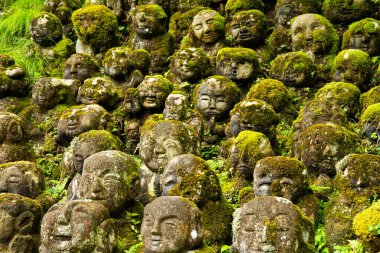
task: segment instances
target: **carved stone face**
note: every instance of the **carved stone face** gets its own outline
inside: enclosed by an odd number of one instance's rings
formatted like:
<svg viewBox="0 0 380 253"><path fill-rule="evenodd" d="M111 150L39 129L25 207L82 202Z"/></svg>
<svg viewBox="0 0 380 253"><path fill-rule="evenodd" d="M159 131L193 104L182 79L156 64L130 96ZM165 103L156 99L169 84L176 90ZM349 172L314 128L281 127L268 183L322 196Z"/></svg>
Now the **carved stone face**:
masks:
<svg viewBox="0 0 380 253"><path fill-rule="evenodd" d="M251 79L254 73L255 68L253 63L252 62L240 60L236 57L237 58L229 57L225 57L224 56L223 61L217 62L217 73L226 77L234 81L243 81Z"/></svg>
<svg viewBox="0 0 380 253"><path fill-rule="evenodd" d="M189 201L182 197L170 196L166 196L164 197L159 197L146 206L144 210L144 216L141 229L141 235L145 248L145 252L150 253L176 253L185 252L191 249L201 241L201 233L198 221L199 209L191 205Z"/></svg>
<svg viewBox="0 0 380 253"><path fill-rule="evenodd" d="M294 203L297 203L299 195L307 189L307 169L301 162L294 158L278 157L268 157L261 160L256 164L254 172L254 186L255 196L276 196L285 198L290 200Z"/></svg>
<svg viewBox="0 0 380 253"><path fill-rule="evenodd" d="M282 6L278 8L276 15L277 21L278 23L284 26L289 26L290 24L290 20L295 16L294 13L294 7L292 4L288 3L287 4L283 4Z"/></svg>
<svg viewBox="0 0 380 253"><path fill-rule="evenodd" d="M192 80L200 78L202 66L199 65L200 61L200 54L196 50L192 50L191 48L187 49L184 49L175 54L174 59L174 64L172 68L171 67L172 72L176 74L182 81L192 81Z"/></svg>
<svg viewBox="0 0 380 253"><path fill-rule="evenodd" d="M0 142L3 143L5 142L10 143L14 143L18 142L23 139L23 135L21 125L21 120L17 115L10 113L6 112L2 112L1 114L0 112Z"/></svg>
<svg viewBox="0 0 380 253"><path fill-rule="evenodd" d="M26 197L35 198L38 194L42 192L43 188L43 180L42 173L38 173L36 166L32 163L26 162L22 162L26 164L24 164L15 162L6 164L0 167L0 193L12 193L21 195Z"/></svg>
<svg viewBox="0 0 380 253"><path fill-rule="evenodd" d="M130 115L136 114L141 111L140 99L138 90L134 88L131 88L127 90L124 100L124 107L127 113L132 114Z"/></svg>
<svg viewBox="0 0 380 253"><path fill-rule="evenodd" d="M260 45L264 42L266 31L266 23L264 19L256 14L248 12L243 12L236 14L233 18L231 22L230 31L232 38L238 45L242 45L249 48L256 47Z"/></svg>
<svg viewBox="0 0 380 253"><path fill-rule="evenodd" d="M78 93L78 101L83 104L100 104L107 103L107 99L112 95L109 93L113 92L112 88L112 83L106 79L98 77L94 77L96 78L87 79L81 87L79 88Z"/></svg>
<svg viewBox="0 0 380 253"><path fill-rule="evenodd" d="M132 67L130 59L131 57L131 50L129 50L125 48L122 48L118 47L120 48L112 48L108 50L102 63L104 70L105 74L109 76L114 79L119 80L124 79L129 73Z"/></svg>
<svg viewBox="0 0 380 253"><path fill-rule="evenodd" d="M80 142L75 148L73 154L72 163L73 161L73 167L75 171L81 174L82 173L84 160L91 155L100 151L92 143Z"/></svg>
<svg viewBox="0 0 380 253"><path fill-rule="evenodd" d="M229 94L227 94L225 87L220 80L213 78L209 78L203 82L199 88L196 107L201 114L202 114L204 118L208 119L215 118L215 120L221 120L227 116L228 112L234 105L229 99Z"/></svg>
<svg viewBox="0 0 380 253"><path fill-rule="evenodd" d="M330 36L327 28L318 18L317 14L304 14L297 17L293 22L291 26L291 37L292 41L293 51L300 51L316 53L321 53L325 52L329 50L330 46L327 39Z"/></svg>
<svg viewBox="0 0 380 253"><path fill-rule="evenodd" d="M162 110L164 106L166 98L169 95L165 91L164 85L165 87L166 83L164 81L153 77L149 77L151 78L145 78L143 81L138 87L140 99L140 103L142 107L148 110L154 111L158 110Z"/></svg>
<svg viewBox="0 0 380 253"><path fill-rule="evenodd" d="M167 98L165 103L165 107L163 113L165 119L180 120L184 119L186 115L187 108L187 98L185 95L181 94L170 94Z"/></svg>
<svg viewBox="0 0 380 253"><path fill-rule="evenodd" d="M42 245L50 252L95 252L93 251L99 242L99 238L105 237L105 233L100 233L101 231L100 226L102 222L109 218L109 215L106 208L99 203L95 202L70 200L72 201L62 202L57 204L50 208L43 218L41 228L41 235Z"/></svg>
<svg viewBox="0 0 380 253"><path fill-rule="evenodd" d="M34 85L32 91L32 97L33 103L37 104L39 108L50 109L64 100L64 95L59 95L62 94L67 93L61 80L56 78L40 78Z"/></svg>
<svg viewBox="0 0 380 253"><path fill-rule="evenodd" d="M162 30L164 30L165 23L161 23L154 14L148 12L148 10L141 9L141 10L135 12L133 18L133 28L137 35L143 38L151 38L156 35L161 33Z"/></svg>
<svg viewBox="0 0 380 253"><path fill-rule="evenodd" d="M363 26L365 27L360 29L356 29L352 34L349 40L348 47L346 48L356 49L360 49L366 52L371 56L377 55L380 51L379 47L380 43L379 32L371 33L367 31L366 32L366 27L371 27L369 28L375 30L379 30L380 23L376 21L372 21L374 22L369 22Z"/></svg>
<svg viewBox="0 0 380 253"><path fill-rule="evenodd" d="M219 14L215 11L211 10L209 11L204 11L197 14L194 18L191 27L196 38L204 43L215 43L221 36L219 32L216 27L215 15Z"/></svg>
<svg viewBox="0 0 380 253"><path fill-rule="evenodd" d="M84 80L93 76L94 69L97 69L96 63L91 61L87 58L86 57L79 54L74 54L66 61L63 72L63 78L66 79L77 79L82 81L83 82Z"/></svg>
<svg viewBox="0 0 380 253"><path fill-rule="evenodd" d="M52 46L61 39L62 35L62 26L59 20L55 15L46 13L31 21L30 29L33 41L37 44L43 46Z"/></svg>
<svg viewBox="0 0 380 253"><path fill-rule="evenodd" d="M138 184L138 167L131 156L119 151L103 151L92 155L87 158L84 163L82 176L79 180L79 192L80 196L86 199L96 200L104 205L112 215L120 212L125 207L126 202L136 197L134 193Z"/></svg>
<svg viewBox="0 0 380 253"><path fill-rule="evenodd" d="M305 237L310 237L309 232L302 227L302 222L301 215L293 204L287 199L275 197L262 197L252 200L243 206L241 212L241 226L236 236L236 244L238 251L242 253L255 252L278 252L280 251L285 253L298 252L304 252L300 245L304 240L302 237L303 232Z"/></svg>

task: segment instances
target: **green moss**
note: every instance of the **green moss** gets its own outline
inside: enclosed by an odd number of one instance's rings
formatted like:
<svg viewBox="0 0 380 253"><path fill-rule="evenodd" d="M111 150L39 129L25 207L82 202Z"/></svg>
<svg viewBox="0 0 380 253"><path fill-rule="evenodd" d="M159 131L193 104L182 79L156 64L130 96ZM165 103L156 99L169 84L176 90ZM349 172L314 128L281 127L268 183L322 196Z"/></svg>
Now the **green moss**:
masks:
<svg viewBox="0 0 380 253"><path fill-rule="evenodd" d="M360 213L356 215L353 221L353 228L354 232L358 237L367 242L369 242L375 240L379 243L378 227L380 223L380 201L376 201L378 202L373 203L370 207L364 210Z"/></svg>
<svg viewBox="0 0 380 253"><path fill-rule="evenodd" d="M90 131L83 133L82 134L78 136L79 140L79 142L86 142L90 141L92 142L96 142L96 145L102 150L121 150L123 144L119 138L113 135L109 132L104 130L90 130Z"/></svg>
<svg viewBox="0 0 380 253"><path fill-rule="evenodd" d="M378 122L380 118L380 103L376 103L376 104L369 105L362 114L360 118L360 122L363 124L366 122L370 122L374 121Z"/></svg>
<svg viewBox="0 0 380 253"><path fill-rule="evenodd" d="M237 13L237 12L245 10L253 10L251 9L263 10L264 8L264 3L260 0L228 0L225 6L226 15L227 17L231 17Z"/></svg>
<svg viewBox="0 0 380 253"><path fill-rule="evenodd" d="M40 29L43 27L48 31L49 31L49 37L45 39L50 40L50 43L49 41L43 42L44 47L46 42L48 44L53 42L53 44L59 41L62 37L62 26L61 22L58 18L58 17L51 13L42 11L36 15L35 15L31 21L31 27L36 30ZM44 22L44 26L46 23L47 25L46 29L45 27L38 24L38 19L44 19L48 20Z"/></svg>
<svg viewBox="0 0 380 253"><path fill-rule="evenodd" d="M365 37L367 38L371 36L375 37L379 37L380 35L380 24L378 20L371 18L366 18L359 21L350 24L348 30L344 33L342 43L342 49L349 49L350 47L350 39L356 34L361 34Z"/></svg>
<svg viewBox="0 0 380 253"><path fill-rule="evenodd" d="M380 103L380 86L376 86L368 91L368 92L361 94L361 98L360 98L363 111L369 106L373 104Z"/></svg>
<svg viewBox="0 0 380 253"><path fill-rule="evenodd" d="M335 23L346 23L363 18L367 16L370 16L373 12L374 7L371 1L362 1L340 0L327 0L323 2L323 7L322 11L324 16L332 22Z"/></svg>
<svg viewBox="0 0 380 253"><path fill-rule="evenodd" d="M142 5L136 6L136 8L131 12L131 16L133 16L138 12L150 13L148 14L151 15L156 19L157 19L157 22L164 23L166 23L167 16L164 10L159 5L153 4L149 4L147 5Z"/></svg>
<svg viewBox="0 0 380 253"><path fill-rule="evenodd" d="M242 62L246 61L252 63L254 63L258 68L258 57L255 51L251 49L247 48L234 48L226 47L219 50L217 56L217 60L218 62L222 62L226 60L227 59L233 59L237 61L238 62Z"/></svg>
<svg viewBox="0 0 380 253"><path fill-rule="evenodd" d="M240 207L251 200L255 197L254 190L252 187L243 187L239 192L238 199L238 203Z"/></svg>
<svg viewBox="0 0 380 253"><path fill-rule="evenodd" d="M117 40L115 33L118 26L117 19L113 12L103 5L92 5L77 10L73 12L72 19L75 31L79 38L85 43L89 44L96 53L104 52L115 44Z"/></svg>

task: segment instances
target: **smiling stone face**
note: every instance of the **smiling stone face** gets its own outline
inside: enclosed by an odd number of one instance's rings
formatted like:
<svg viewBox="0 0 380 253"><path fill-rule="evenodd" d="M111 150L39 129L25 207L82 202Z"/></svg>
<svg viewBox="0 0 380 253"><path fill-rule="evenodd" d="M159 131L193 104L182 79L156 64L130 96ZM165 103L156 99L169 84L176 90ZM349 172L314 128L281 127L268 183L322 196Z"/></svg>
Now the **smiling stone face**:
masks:
<svg viewBox="0 0 380 253"><path fill-rule="evenodd" d="M217 20L220 15L219 13L213 10L205 10L198 12L194 17L193 21L191 25L191 28L196 38L200 41L204 43L209 44L214 43L221 38L222 34L221 31L223 31L224 27L222 28L218 26L219 24L218 20Z"/></svg>
<svg viewBox="0 0 380 253"><path fill-rule="evenodd" d="M172 90L173 86L170 81L163 77L159 75L153 76L146 76L137 88L138 88L140 100L140 103L144 109L151 111L161 111L163 110L166 98Z"/></svg>
<svg viewBox="0 0 380 253"><path fill-rule="evenodd" d="M200 244L202 240L202 235L199 216L200 211L197 207L185 198L174 196L164 196L156 199L146 206L144 210L144 216L141 231L142 238L145 248L145 252L150 253L176 253L185 252L192 249Z"/></svg>
<svg viewBox="0 0 380 253"><path fill-rule="evenodd" d="M93 252L97 246L104 246L99 243L111 243L107 239L107 235L110 231L103 231L101 225L110 218L107 210L103 205L97 202L74 200L71 201L63 202L57 204L50 208L43 218L41 228L41 235L42 245L40 249L43 248L48 252ZM110 251L102 251L106 253ZM106 246L103 250L106 250Z"/></svg>
<svg viewBox="0 0 380 253"><path fill-rule="evenodd" d="M162 34L165 30L166 19L167 17L164 11L160 6L154 4L152 5L144 5L138 6L134 9L132 13L133 17L133 28L138 36L145 39L149 39L157 35Z"/></svg>

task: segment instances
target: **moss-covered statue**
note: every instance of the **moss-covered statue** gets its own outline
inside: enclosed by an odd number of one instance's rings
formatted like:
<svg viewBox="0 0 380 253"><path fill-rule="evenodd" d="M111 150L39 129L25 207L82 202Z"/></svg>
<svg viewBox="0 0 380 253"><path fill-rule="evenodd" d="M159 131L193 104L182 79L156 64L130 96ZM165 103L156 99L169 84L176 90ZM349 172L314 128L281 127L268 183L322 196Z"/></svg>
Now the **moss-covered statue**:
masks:
<svg viewBox="0 0 380 253"><path fill-rule="evenodd" d="M293 19L292 20L290 29L292 44L292 51L302 51L310 56L317 67L318 76L321 81L329 81L331 68L332 68L333 60L339 49L339 37L333 25L325 18L317 14L302 14Z"/></svg>
<svg viewBox="0 0 380 253"><path fill-rule="evenodd" d="M293 87L298 88L309 87L313 85L316 78L316 67L311 58L305 53L301 51L291 52L279 55L272 61L269 73L269 77L280 81L288 87Z"/></svg>
<svg viewBox="0 0 380 253"><path fill-rule="evenodd" d="M204 126L205 143L215 143L219 137L223 137L225 134L224 132L229 112L239 100L241 95L241 91L236 84L227 78L222 76L211 76L196 86L194 93L194 104L197 111L201 114Z"/></svg>
<svg viewBox="0 0 380 253"><path fill-rule="evenodd" d="M368 53L371 57L379 55L380 51L380 21L372 18L366 18L359 21L353 23L349 25L349 27L343 36L342 45L342 49L360 49Z"/></svg>
<svg viewBox="0 0 380 253"><path fill-rule="evenodd" d="M184 48L174 53L172 61L170 65L170 70L166 76L178 89L190 94L192 93L196 83L202 79L207 77L211 74L212 70L210 59L201 48Z"/></svg>
<svg viewBox="0 0 380 253"><path fill-rule="evenodd" d="M92 104L98 104L109 110L114 109L122 99L122 92L115 86L113 84L109 79L99 77L95 77L85 80L83 85L79 87L78 92L77 101L78 103L87 105Z"/></svg>
<svg viewBox="0 0 380 253"><path fill-rule="evenodd" d="M167 59L174 52L174 43L172 35L168 33L166 28L167 16L164 10L159 5L154 4L152 5L142 5L138 6L131 12L133 23L133 32L131 35L128 43L131 48L136 49L144 49L151 54L150 74L163 74L167 69L168 64Z"/></svg>
<svg viewBox="0 0 380 253"><path fill-rule="evenodd" d="M227 0L225 7L225 16L229 22L232 18L237 12L244 11L255 9L262 11L264 10L264 3L260 0L249 0L251 1L245 0Z"/></svg>
<svg viewBox="0 0 380 253"><path fill-rule="evenodd" d="M367 108L369 106L373 104L380 103L380 86L376 86L372 88L367 92L361 94L360 101L362 108L362 112L364 112Z"/></svg>
<svg viewBox="0 0 380 253"><path fill-rule="evenodd" d="M39 233L40 224L43 212L41 207L38 202L29 198L21 196L17 194L5 193L0 193L0 251L8 253L38 253Z"/></svg>
<svg viewBox="0 0 380 253"><path fill-rule="evenodd" d="M299 139L293 141L292 146L292 155L304 163L308 169L310 176L316 178L322 174L324 174L330 177L334 177L336 173L334 165L338 161L345 156L356 151L360 142L359 136L354 132L350 131L343 127L332 123L322 123L320 124L316 124L309 127L300 134Z"/></svg>
<svg viewBox="0 0 380 253"><path fill-rule="evenodd" d="M76 45L76 53L85 53L95 57L100 62L107 50L112 47L118 46L119 42L116 32L118 27L117 18L110 9L103 5L89 5L73 12L71 19L72 19L75 31L78 38Z"/></svg>
<svg viewBox="0 0 380 253"><path fill-rule="evenodd" d="M229 152L225 169L228 174L228 182L221 184L223 195L237 203L239 191L244 187L251 186L253 178L254 169L257 161L265 157L274 156L271 144L268 138L263 133L246 130L240 132L237 137L233 139L228 151Z"/></svg>
<svg viewBox="0 0 380 253"><path fill-rule="evenodd" d="M251 49L247 48L232 48L226 47L219 50L216 59L216 74L224 76L235 82L243 92L244 95L249 90L251 85L261 71L258 57L255 51Z"/></svg>
<svg viewBox="0 0 380 253"><path fill-rule="evenodd" d="M115 240L114 221L111 219L107 210L102 204L96 201L83 200L69 200L71 201L61 202L51 207L42 219L41 230L41 245L39 249L39 253L64 252L93 253L98 252L111 253L115 244Z"/></svg>
<svg viewBox="0 0 380 253"><path fill-rule="evenodd" d="M367 91L369 87L372 74L372 68L373 64L369 55L365 52L361 50L355 49L342 50L337 56L336 56L332 70L332 75L333 81L338 82L345 82L355 84L362 92Z"/></svg>
<svg viewBox="0 0 380 253"><path fill-rule="evenodd" d="M283 53L291 51L291 39L289 35L289 30L291 22L290 20L299 15L309 13L320 13L320 0L277 0L275 7L275 22L274 29L272 33L269 38L269 42L274 49L276 53Z"/></svg>
<svg viewBox="0 0 380 253"><path fill-rule="evenodd" d="M87 54L79 53L80 54L75 54L71 55L69 59L67 59L63 68L63 78L66 79L75 79L79 80L83 83L85 79L97 76L100 76L100 71L101 69L95 58Z"/></svg>
<svg viewBox="0 0 380 253"><path fill-rule="evenodd" d="M296 113L296 111L292 102L293 96L289 89L280 81L273 79L263 79L252 86L247 95L245 100L254 99L259 99L264 101L273 108L274 111L282 116L288 117L288 118L292 119Z"/></svg>
<svg viewBox="0 0 380 253"><path fill-rule="evenodd" d="M374 103L376 104L369 105L363 112L360 117L360 125L362 129L362 132L368 140L374 144L376 144L380 138L380 103Z"/></svg>
<svg viewBox="0 0 380 253"><path fill-rule="evenodd" d="M368 154L351 154L346 156L336 164L336 170L337 174L334 180L334 184L336 189L339 194L333 196L324 211L325 212L324 219L327 243L330 249L337 245L344 245L348 239L352 239L355 237L352 227L354 216L370 205L370 199L374 199L380 192L379 180L380 176L378 169L380 165L380 156Z"/></svg>
<svg viewBox="0 0 380 253"><path fill-rule="evenodd" d="M376 201L368 208L364 210L355 216L353 223L353 228L355 235L359 238L360 242L364 244L364 248L366 251L374 253L380 251L380 246L379 239L377 235L376 225L380 223L380 202ZM376 228L374 229L367 229L369 228Z"/></svg>
<svg viewBox="0 0 380 253"><path fill-rule="evenodd" d="M116 85L120 86L124 89L128 88L137 87L139 83L143 80L144 76L148 73L149 68L151 59L151 55L147 51L143 49L137 49L133 50L127 47L115 47L110 49L106 52L105 56L102 62L102 66L105 74L109 76Z"/></svg>
<svg viewBox="0 0 380 253"><path fill-rule="evenodd" d="M49 76L60 77L61 75L61 70L65 61L75 52L75 45L70 39L66 38L62 38L62 25L58 17L51 13L45 12L41 12L36 15L32 18L30 25L30 30L32 39L35 44L34 48L31 50L35 51L29 53L36 53L36 55L45 59L45 74Z"/></svg>
<svg viewBox="0 0 380 253"><path fill-rule="evenodd" d="M26 123L18 116L12 113L0 111L0 164L9 162L25 160L25 161L34 160L34 151L29 143L25 143L26 139L25 126Z"/></svg>
<svg viewBox="0 0 380 253"><path fill-rule="evenodd" d="M266 41L267 34L268 30L268 23L266 17L264 13L258 10L248 10L246 11L242 11L235 14L232 19L228 26L229 30L229 36L235 46L250 48L255 50L257 54L261 64L269 64L270 60L274 57L274 50Z"/></svg>
<svg viewBox="0 0 380 253"><path fill-rule="evenodd" d="M299 208L290 201L284 198L272 196L265 196L256 198L247 203L237 212L234 218L234 239L231 252L247 253L252 252L272 252L295 253L310 253L315 252L314 244L314 230L312 222L308 218L304 216Z"/></svg>
<svg viewBox="0 0 380 253"><path fill-rule="evenodd" d="M316 223L319 206L319 201L312 193L309 188L307 168L302 162L295 158L279 156L274 157L267 157L257 162L254 171L254 178L253 180L255 196L276 196L285 198L290 200L300 208L304 214Z"/></svg>
<svg viewBox="0 0 380 253"><path fill-rule="evenodd" d="M61 115L59 119L57 129L57 133L53 140L59 145L64 146L68 146L73 138L85 132L92 130L110 129L110 116L108 112L102 107L96 104L92 104L90 105L85 105L73 106L64 111Z"/></svg>
<svg viewBox="0 0 380 253"><path fill-rule="evenodd" d="M215 58L218 51L222 48L226 46L224 38L225 28L225 18L216 11L208 9L205 9L200 11L195 15L193 19L187 35L183 39L181 43L180 48L181 49L192 47L197 47L202 49L210 58L212 64L215 64Z"/></svg>
<svg viewBox="0 0 380 253"><path fill-rule="evenodd" d="M175 156L182 154L198 154L199 140L191 127L184 123L174 120L161 120L159 121L147 120L141 130L141 135L139 147L140 154L143 164L140 169L141 191L139 198L140 202L145 203L149 202L161 194L161 175L168 162Z"/></svg>
<svg viewBox="0 0 380 253"><path fill-rule="evenodd" d="M231 228L233 207L222 197L222 194L218 179L216 175L207 164L206 161L192 154L184 154L175 157L169 161L163 172L162 179L162 195L177 196L185 197L197 205L201 212L200 215L202 219L204 241L207 245L211 246L219 251L222 245L229 244L231 237Z"/></svg>
<svg viewBox="0 0 380 253"><path fill-rule="evenodd" d="M198 252L198 248L202 247L203 235L203 228L201 220L201 212L194 203L182 197L176 196L163 196L156 199L145 207L143 221L141 227L141 235L143 243L143 248L138 251L139 253L146 252L169 252L173 253L190 252Z"/></svg>

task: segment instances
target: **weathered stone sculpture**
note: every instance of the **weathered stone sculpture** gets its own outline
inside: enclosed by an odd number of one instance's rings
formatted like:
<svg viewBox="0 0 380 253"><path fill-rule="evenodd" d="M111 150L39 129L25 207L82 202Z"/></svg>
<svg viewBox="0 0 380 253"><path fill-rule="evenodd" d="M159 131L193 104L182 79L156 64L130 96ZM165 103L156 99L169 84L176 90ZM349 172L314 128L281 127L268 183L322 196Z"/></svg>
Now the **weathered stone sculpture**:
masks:
<svg viewBox="0 0 380 253"><path fill-rule="evenodd" d="M184 198L176 196L164 196L156 199L145 207L144 212L144 216L141 229L141 234L145 249L144 252L150 252L165 253L169 252L176 253L186 252L201 246L203 237L199 209L192 203L188 200Z"/></svg>
<svg viewBox="0 0 380 253"><path fill-rule="evenodd" d="M82 83L85 79L100 75L100 67L99 65L94 58L89 55L80 53L78 54L73 54L65 63L65 65L63 69L63 78L66 79L79 79Z"/></svg>
<svg viewBox="0 0 380 253"><path fill-rule="evenodd" d="M298 207L288 200L280 197L268 196L256 198L247 203L243 206L234 223L238 224L235 233L235 239L232 246L234 252L244 253L259 252L272 252L295 253L308 253L315 252L313 245L314 239L312 222L304 216L302 214Z"/></svg>
<svg viewBox="0 0 380 253"><path fill-rule="evenodd" d="M42 208L36 201L16 194L6 193L0 193L0 251L10 253L37 253L37 251L39 240L39 229L42 216Z"/></svg>
<svg viewBox="0 0 380 253"><path fill-rule="evenodd" d="M72 201L61 202L51 207L42 219L41 230L41 245L39 249L39 253L55 253L62 252L93 253L98 252L111 253L115 243L115 236L113 228L113 221L110 217L106 208L100 202L85 200L70 200Z"/></svg>
<svg viewBox="0 0 380 253"><path fill-rule="evenodd" d="M26 74L24 70L19 66L15 64L15 59L10 55L0 54L0 98L11 96L18 97L24 97L29 91L29 85L25 78Z"/></svg>

